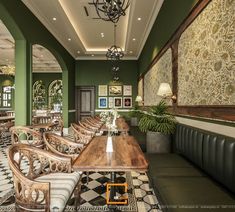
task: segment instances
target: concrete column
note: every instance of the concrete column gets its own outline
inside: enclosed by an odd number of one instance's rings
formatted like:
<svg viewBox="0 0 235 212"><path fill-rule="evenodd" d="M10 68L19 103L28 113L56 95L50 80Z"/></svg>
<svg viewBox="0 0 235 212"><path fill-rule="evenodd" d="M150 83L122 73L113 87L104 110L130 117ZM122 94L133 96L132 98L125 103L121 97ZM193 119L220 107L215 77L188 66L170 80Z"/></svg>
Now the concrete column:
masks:
<svg viewBox="0 0 235 212"><path fill-rule="evenodd" d="M16 67L15 80L15 125L30 125L31 123L32 105L32 48L30 44L25 40L16 40L15 45L15 63Z"/></svg>

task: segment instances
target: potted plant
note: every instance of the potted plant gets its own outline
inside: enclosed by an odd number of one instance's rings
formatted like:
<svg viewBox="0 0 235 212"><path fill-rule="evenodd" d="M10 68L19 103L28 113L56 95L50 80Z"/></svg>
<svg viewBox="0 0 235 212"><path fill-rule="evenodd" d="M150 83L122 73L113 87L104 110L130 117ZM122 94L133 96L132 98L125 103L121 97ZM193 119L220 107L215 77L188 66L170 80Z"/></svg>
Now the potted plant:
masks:
<svg viewBox="0 0 235 212"><path fill-rule="evenodd" d="M133 110L130 111L128 115L130 118L130 125L133 126L138 126L138 123L142 115L143 114L138 111L140 111L140 107L137 105L135 105L133 109Z"/></svg>
<svg viewBox="0 0 235 212"><path fill-rule="evenodd" d="M52 97L52 102L53 110L57 112L60 112L61 108L62 100L62 95L59 91L58 93L55 93Z"/></svg>
<svg viewBox="0 0 235 212"><path fill-rule="evenodd" d="M175 131L176 121L175 117L167 112L167 107L166 103L163 99L159 104L155 106L151 106L149 111L144 111L139 121L139 126L140 130L147 133L146 137L147 147L147 152L150 153L169 153L171 150L171 134Z"/></svg>

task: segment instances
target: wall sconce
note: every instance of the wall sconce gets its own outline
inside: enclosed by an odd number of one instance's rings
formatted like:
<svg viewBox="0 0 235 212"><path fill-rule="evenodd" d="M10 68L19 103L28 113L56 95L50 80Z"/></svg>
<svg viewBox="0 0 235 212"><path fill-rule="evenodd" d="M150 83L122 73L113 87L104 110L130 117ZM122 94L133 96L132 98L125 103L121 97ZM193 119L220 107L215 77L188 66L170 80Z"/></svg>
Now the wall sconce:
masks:
<svg viewBox="0 0 235 212"><path fill-rule="evenodd" d="M137 96L135 100L136 103L137 101L139 105L140 104L144 105L144 104L143 100L141 96Z"/></svg>
<svg viewBox="0 0 235 212"><path fill-rule="evenodd" d="M171 98L174 103L175 103L177 99L175 95L173 95L170 85L167 83L161 83L158 90L157 95L163 97L164 99L169 98Z"/></svg>

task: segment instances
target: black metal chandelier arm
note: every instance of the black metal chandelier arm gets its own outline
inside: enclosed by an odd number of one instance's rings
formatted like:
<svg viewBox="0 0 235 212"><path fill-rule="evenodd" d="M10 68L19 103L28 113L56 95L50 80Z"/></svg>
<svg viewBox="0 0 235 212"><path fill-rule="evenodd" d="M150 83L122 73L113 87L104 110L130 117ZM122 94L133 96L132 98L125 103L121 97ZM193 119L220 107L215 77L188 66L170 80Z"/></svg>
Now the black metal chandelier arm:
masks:
<svg viewBox="0 0 235 212"><path fill-rule="evenodd" d="M129 6L130 4L130 0L93 0L93 3L96 9L96 11L98 15L102 20L107 21L113 21L111 22L116 23L118 22L120 17L126 15L126 10Z"/></svg>

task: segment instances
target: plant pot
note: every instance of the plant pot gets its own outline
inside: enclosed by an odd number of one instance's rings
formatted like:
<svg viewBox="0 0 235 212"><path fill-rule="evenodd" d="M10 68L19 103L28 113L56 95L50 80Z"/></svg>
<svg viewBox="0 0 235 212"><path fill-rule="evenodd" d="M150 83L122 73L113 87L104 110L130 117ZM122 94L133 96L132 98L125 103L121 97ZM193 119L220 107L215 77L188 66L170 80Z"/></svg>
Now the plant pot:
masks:
<svg viewBox="0 0 235 212"><path fill-rule="evenodd" d="M138 126L138 118L136 117L131 117L130 121L130 125L133 126Z"/></svg>
<svg viewBox="0 0 235 212"><path fill-rule="evenodd" d="M62 105L58 104L53 104L53 110L56 112L60 112L60 106Z"/></svg>
<svg viewBox="0 0 235 212"><path fill-rule="evenodd" d="M157 132L148 131L146 136L147 148L147 152L150 153L170 153L171 151L171 136L169 135L167 135Z"/></svg>

